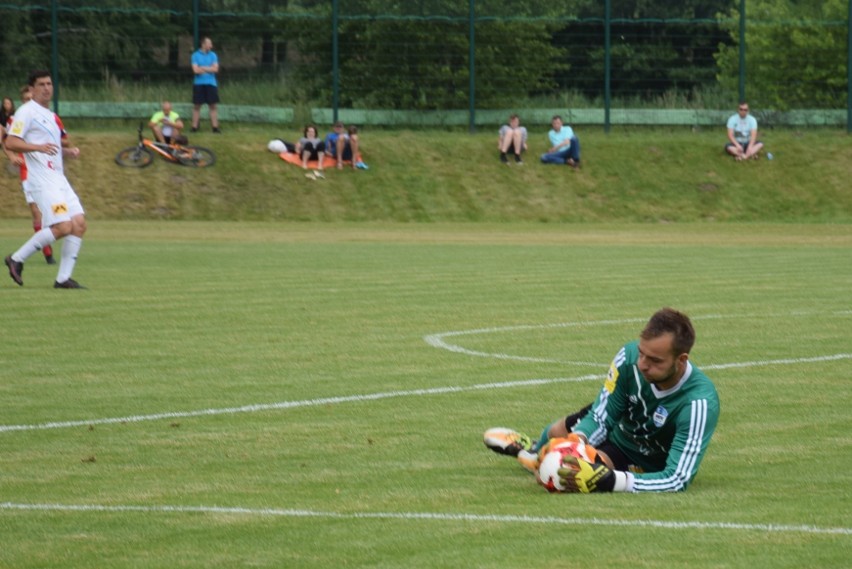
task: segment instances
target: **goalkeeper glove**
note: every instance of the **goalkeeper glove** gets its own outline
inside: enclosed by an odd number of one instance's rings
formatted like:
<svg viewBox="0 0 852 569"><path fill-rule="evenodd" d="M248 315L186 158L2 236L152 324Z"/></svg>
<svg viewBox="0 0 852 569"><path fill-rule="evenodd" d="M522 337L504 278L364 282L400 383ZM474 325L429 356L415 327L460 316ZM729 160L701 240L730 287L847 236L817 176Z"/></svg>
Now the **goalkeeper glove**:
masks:
<svg viewBox="0 0 852 569"><path fill-rule="evenodd" d="M566 454L563 460L564 467L558 470L561 483L565 486L568 492L590 493L595 492L613 492L616 482L616 474L601 462L591 463Z"/></svg>

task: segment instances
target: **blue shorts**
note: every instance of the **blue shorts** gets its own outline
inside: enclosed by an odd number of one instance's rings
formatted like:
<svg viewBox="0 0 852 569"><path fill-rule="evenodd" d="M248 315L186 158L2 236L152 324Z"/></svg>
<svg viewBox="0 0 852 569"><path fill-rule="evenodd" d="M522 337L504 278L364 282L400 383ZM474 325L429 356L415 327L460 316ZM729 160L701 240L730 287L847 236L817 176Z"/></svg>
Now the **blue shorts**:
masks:
<svg viewBox="0 0 852 569"><path fill-rule="evenodd" d="M349 141L348 140L344 142L344 147L342 153L342 160L347 161L351 161L353 158L352 153L352 149ZM337 149L334 145L330 147L326 148L326 152L332 157L337 158L336 153Z"/></svg>

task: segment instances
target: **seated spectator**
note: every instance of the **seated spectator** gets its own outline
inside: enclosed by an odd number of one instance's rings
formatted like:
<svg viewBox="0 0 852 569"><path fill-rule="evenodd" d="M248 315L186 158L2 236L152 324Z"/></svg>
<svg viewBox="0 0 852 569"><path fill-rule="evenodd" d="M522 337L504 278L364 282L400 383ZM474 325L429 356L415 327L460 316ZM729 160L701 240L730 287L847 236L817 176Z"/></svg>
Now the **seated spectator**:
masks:
<svg viewBox="0 0 852 569"><path fill-rule="evenodd" d="M344 132L344 123L338 120L333 127L333 131L326 136L325 141L325 153L330 156L336 159L337 166L338 170L343 168L343 162L349 160L353 169L357 169L357 164L359 152L359 138L357 126L349 126L348 132Z"/></svg>
<svg viewBox="0 0 852 569"><path fill-rule="evenodd" d="M521 154L527 150L527 131L526 127L520 126L520 120L517 114L510 115L508 124L504 124L499 131L498 146L501 162L508 165L509 161L507 155L510 151L515 157L515 161L518 165L523 164Z"/></svg>
<svg viewBox="0 0 852 569"><path fill-rule="evenodd" d="M309 125L304 128L303 137L297 142L295 152L301 156L303 169L308 169L308 160L316 160L318 163L318 170L323 171L323 154L325 150L325 143L318 138L318 131L315 125Z"/></svg>
<svg viewBox="0 0 852 569"><path fill-rule="evenodd" d="M749 114L749 107L747 102L743 101L738 106L738 112L730 117L727 122L728 142L725 147L726 151L738 161L750 159L757 159L760 151L763 147L763 143L757 139L758 124L755 118Z"/></svg>
<svg viewBox="0 0 852 569"><path fill-rule="evenodd" d="M162 101L162 110L155 112L148 123L157 141L168 144L173 142L179 144L185 144L188 142L185 136L181 136L181 131L184 127L183 121L179 117L178 113L172 110L172 104L168 101Z"/></svg>
<svg viewBox="0 0 852 569"><path fill-rule="evenodd" d="M5 130L10 124L15 111L14 101L8 97L4 97L2 101L2 106L0 106L0 140L5 136Z"/></svg>
<svg viewBox="0 0 852 569"><path fill-rule="evenodd" d="M287 142L282 139L273 139L268 142L267 147L269 151L277 154L286 153L296 153L296 145L290 142Z"/></svg>
<svg viewBox="0 0 852 569"><path fill-rule="evenodd" d="M580 148L579 141L570 126L564 125L561 116L557 115L552 118L551 124L552 128L548 134L549 140L551 145L547 153L541 155L541 162L555 164L566 164L575 168L579 167L580 161Z"/></svg>

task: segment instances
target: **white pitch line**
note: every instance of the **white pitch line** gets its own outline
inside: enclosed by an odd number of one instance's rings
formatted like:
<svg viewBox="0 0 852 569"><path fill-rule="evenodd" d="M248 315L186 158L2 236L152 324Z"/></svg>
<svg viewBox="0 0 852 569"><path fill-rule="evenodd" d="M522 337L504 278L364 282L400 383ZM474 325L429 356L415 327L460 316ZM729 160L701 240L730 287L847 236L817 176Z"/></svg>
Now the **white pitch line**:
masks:
<svg viewBox="0 0 852 569"><path fill-rule="evenodd" d="M712 364L704 366L698 366L703 370L717 370L746 367L756 367L774 365L790 365L802 363L813 363L842 360L845 359L852 359L852 354L846 353L842 353L832 355L811 357L809 358L793 358L770 360L760 360L749 362L718 364Z"/></svg>
<svg viewBox="0 0 852 569"><path fill-rule="evenodd" d="M401 397L438 395L483 390L559 383L587 381L604 378L599 374L565 378L533 379L495 383L478 384L470 386L452 386L411 390L383 392L368 394L322 398L264 404L254 404L236 407L202 409L204 410L167 412L152 414L120 417L18 425L0 425L0 433L16 431L46 430L100 425L130 423L169 419L234 414L309 407L323 405L371 401Z"/></svg>
<svg viewBox="0 0 852 569"><path fill-rule="evenodd" d="M0 425L0 433L19 431L45 430L115 424L132 423L171 419L235 414L299 408L334 404L353 403L403 397L438 395L495 389L536 386L559 383L580 382L603 379L604 374L590 374L574 377L533 379L486 383L469 386L452 386L334 397L261 404L252 404L238 407L214 408L200 410L167 412L143 415L32 424L12 425ZM852 359L852 355L844 353L817 357L739 362L701 366L703 370L723 369L779 365L787 365Z"/></svg>
<svg viewBox="0 0 852 569"><path fill-rule="evenodd" d="M524 356L495 352L487 352L469 349L444 340L447 338L507 332L598 326L615 325L646 322L647 318L627 318L592 321L576 321L537 325L532 324L473 329L467 330L443 332L424 336L424 341L431 346L441 349L470 356L539 363L550 363L598 367L608 366L608 362L603 363L595 362ZM692 320L713 320L733 318L748 318L767 317L743 314L734 316L715 314L693 317ZM784 316L813 316L814 312L801 311L783 315ZM852 314L852 311L835 311L834 315L842 316ZM725 367L716 367L700 366L704 369L725 369ZM739 364L730 364L730 367L743 367Z"/></svg>
<svg viewBox="0 0 852 569"><path fill-rule="evenodd" d="M374 512L359 512L347 513L294 509L203 506L144 506L122 505L112 506L100 505L22 504L5 502L0 504L0 510L55 512L137 513L238 515L267 517L322 518L360 520L379 519L407 520L412 521L429 520L455 522L490 522L503 523L584 526L643 527L684 530L688 529L750 531L765 533L795 533L852 536L852 528L838 527L821 527L808 525L760 524L748 524L733 522L670 521L660 520L634 520L591 518L564 518L560 517L449 513L412 512L402 513Z"/></svg>
<svg viewBox="0 0 852 569"><path fill-rule="evenodd" d="M521 325L446 332L428 335L423 338L426 343L437 348L470 356L540 363L556 363L570 365L579 365L597 367L603 366L598 362L576 361L513 355L509 354L475 351L445 341L444 339L453 337L506 332L536 330L585 326L621 324L640 322L644 322L646 319L636 318L629 319L605 320L590 322L569 322L539 325Z"/></svg>

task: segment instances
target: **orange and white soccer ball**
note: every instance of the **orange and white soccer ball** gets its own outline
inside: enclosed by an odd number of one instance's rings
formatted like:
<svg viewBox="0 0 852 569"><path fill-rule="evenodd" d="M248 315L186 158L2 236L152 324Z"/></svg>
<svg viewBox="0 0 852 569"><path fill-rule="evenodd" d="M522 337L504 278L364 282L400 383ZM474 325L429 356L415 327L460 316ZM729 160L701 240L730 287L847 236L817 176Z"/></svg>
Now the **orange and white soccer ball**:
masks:
<svg viewBox="0 0 852 569"><path fill-rule="evenodd" d="M575 438L560 438L549 441L546 451L541 460L537 474L537 481L550 492L563 492L567 490L560 480L558 470L563 467L563 462L566 456L572 456L589 462L594 463L597 457L597 452L595 448Z"/></svg>

